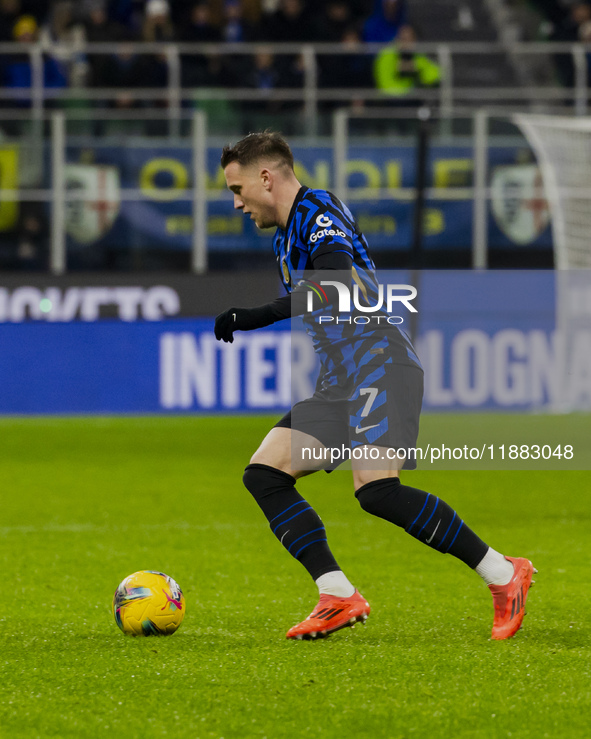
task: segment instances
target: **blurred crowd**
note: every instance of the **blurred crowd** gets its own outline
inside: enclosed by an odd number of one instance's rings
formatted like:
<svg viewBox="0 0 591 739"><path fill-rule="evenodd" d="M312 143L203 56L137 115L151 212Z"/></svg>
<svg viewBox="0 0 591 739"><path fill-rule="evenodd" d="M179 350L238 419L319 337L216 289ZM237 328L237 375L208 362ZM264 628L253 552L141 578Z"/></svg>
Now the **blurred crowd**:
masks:
<svg viewBox="0 0 591 739"><path fill-rule="evenodd" d="M110 99L109 105L125 108L141 105L125 91L135 87L152 88L166 87L170 70L166 55L138 54L124 43L133 41L204 42L255 42L260 45L254 54L216 55L206 50L198 54L182 53L180 59L180 81L183 88L236 87L257 89L269 93L272 89L302 87L304 78L304 58L298 54L274 54L264 45L269 42L327 42L341 44L343 53L319 56L318 83L321 88L379 88L392 97L404 97L413 87L438 85L439 72L412 51L417 32L408 25L406 0L196 0L30 0L0 0L0 41L15 41L23 45L23 51L0 56L0 78L5 89L31 88L32 70L27 45L38 44L43 50L44 88L87 87L120 89L122 93ZM400 39L400 47L382 59L351 53L362 42L395 42ZM84 42L117 42L122 44L114 54L83 53ZM59 51L51 50L51 42L68 42ZM22 95L13 105L31 105L26 96Z"/></svg>
<svg viewBox="0 0 591 739"><path fill-rule="evenodd" d="M408 23L406 0L0 0L0 109L0 143L7 137L36 138L35 118L20 115L33 106L33 79L43 73L44 107L88 108L88 115L77 116L83 133L116 135L120 132L157 136L170 133L166 89L174 72L183 90L182 106L207 109L210 130L221 132L277 127L289 136L302 130L304 106L300 92L287 100L274 90L303 88L306 74L304 54L297 46L307 42L337 43L337 53L317 55L317 86L345 93L342 99L327 99L318 106L321 116L344 104L371 105L370 101L350 90L381 90L389 105L417 105L416 88L439 85L439 69L435 62L415 50L416 32ZM22 202L10 228L0 226L0 269L44 269L48 264L48 218L45 203ZM235 46L221 55L209 47L179 50L178 67L167 53L137 50L130 42L230 43ZM21 187L40 187L41 171L31 154L29 166L20 166ZM204 89L238 88L255 92L240 101L193 92ZM376 54L353 53L364 41L385 43L383 51ZM131 112L142 109L137 121L131 116L98 115L98 109ZM283 54L268 46L270 42L296 44ZM115 45L107 52L85 46L106 41ZM255 44L246 54L239 51L243 41Z"/></svg>
<svg viewBox="0 0 591 739"><path fill-rule="evenodd" d="M281 0L0 0L0 42L15 38L15 25L22 16L30 18L52 38L61 41L70 41L79 34L91 41L143 40L210 41L296 41L339 41L346 30L355 29L365 41L388 41L394 38L398 29L406 20L405 0Z"/></svg>
<svg viewBox="0 0 591 739"><path fill-rule="evenodd" d="M591 3L585 2L562 0L534 0L535 7L541 12L543 19L540 29L540 37L544 40L563 42L579 42L591 45ZM556 69L560 82L569 88L574 86L575 71L572 55L568 54L559 54L555 57ZM587 54L588 75L591 80L591 55Z"/></svg>

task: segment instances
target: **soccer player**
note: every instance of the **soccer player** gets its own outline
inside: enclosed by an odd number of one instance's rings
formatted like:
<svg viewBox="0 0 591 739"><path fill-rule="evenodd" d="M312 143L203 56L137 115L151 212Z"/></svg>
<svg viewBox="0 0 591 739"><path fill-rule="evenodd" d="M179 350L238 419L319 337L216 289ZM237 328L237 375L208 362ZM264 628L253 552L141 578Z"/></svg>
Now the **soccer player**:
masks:
<svg viewBox="0 0 591 739"><path fill-rule="evenodd" d="M232 343L234 332L252 330L301 314L320 360L321 370L313 397L295 404L266 436L246 467L243 481L268 520L273 533L292 556L304 566L319 587L320 600L309 617L286 632L289 639L317 639L367 619L371 607L340 568L329 547L321 518L295 489L296 480L313 471L332 467L319 453L304 461L303 449L320 451L346 444L350 449L378 450L379 462L351 459L355 494L363 510L393 523L434 550L453 555L477 572L490 588L494 603L493 639L508 639L520 628L534 568L528 559L505 557L482 541L443 500L432 494L401 483L399 471L417 466L412 458L382 459L386 449L402 450L416 447L423 390L423 369L406 333L385 320L368 324L334 320L316 321L306 310L309 286L342 275L357 286L357 299L376 307L378 284L367 243L348 207L328 191L309 189L295 177L291 148L277 132L252 133L222 151L221 161L228 188L234 193L234 207L252 218L259 228L276 227L273 247L287 294L268 304L252 308L230 307L215 319L215 338ZM303 270L316 278L311 282L298 279Z"/></svg>

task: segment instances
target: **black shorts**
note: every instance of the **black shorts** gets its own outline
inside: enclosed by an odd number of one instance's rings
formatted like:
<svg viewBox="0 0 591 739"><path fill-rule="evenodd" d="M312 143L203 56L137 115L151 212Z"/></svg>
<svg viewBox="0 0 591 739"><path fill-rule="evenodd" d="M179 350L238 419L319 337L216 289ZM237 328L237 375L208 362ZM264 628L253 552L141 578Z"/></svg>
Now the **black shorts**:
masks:
<svg viewBox="0 0 591 739"><path fill-rule="evenodd" d="M299 402L277 423L275 427L291 428L312 436L328 448L355 448L367 444L397 450L399 459L404 462L399 468L416 469L415 455L406 451L416 447L423 393L423 370L416 365L384 363L369 364L348 398L336 400L328 400L319 393L308 399ZM327 471L338 466L338 462L326 466Z"/></svg>

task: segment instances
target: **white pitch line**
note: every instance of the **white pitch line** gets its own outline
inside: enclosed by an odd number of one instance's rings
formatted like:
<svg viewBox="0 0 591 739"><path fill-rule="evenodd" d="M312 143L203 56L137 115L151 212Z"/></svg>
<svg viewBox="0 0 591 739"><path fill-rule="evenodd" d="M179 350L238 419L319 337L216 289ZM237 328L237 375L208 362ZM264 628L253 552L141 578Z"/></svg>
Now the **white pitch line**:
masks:
<svg viewBox="0 0 591 739"><path fill-rule="evenodd" d="M70 533L102 532L127 533L131 531L143 530L156 531L162 530L173 531L206 531L210 530L221 531L228 531L238 529L260 529L261 524L256 522L249 523L245 522L226 523L222 522L207 524L197 524L168 522L159 524L149 524L129 526L115 525L100 525L89 523L73 524L48 524L41 526L32 526L24 525L0 527L0 537L12 534ZM335 521L328 524L329 528L345 527L350 525L348 523ZM360 524L367 523L361 520Z"/></svg>

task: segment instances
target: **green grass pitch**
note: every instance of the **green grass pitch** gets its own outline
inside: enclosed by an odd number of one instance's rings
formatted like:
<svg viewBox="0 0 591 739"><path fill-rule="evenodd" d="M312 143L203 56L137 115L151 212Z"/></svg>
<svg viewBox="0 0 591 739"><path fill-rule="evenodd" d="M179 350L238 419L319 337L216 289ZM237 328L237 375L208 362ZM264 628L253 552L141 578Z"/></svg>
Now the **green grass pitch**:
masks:
<svg viewBox="0 0 591 739"><path fill-rule="evenodd" d="M301 481L298 489L319 509L339 563L373 605L368 623L317 642L287 642L285 631L308 614L316 602L316 589L303 569L281 548L241 482L242 469L273 420L265 417L187 418L0 420L0 560L2 577L0 619L0 737L154 737L298 739L302 737L340 738L573 737L591 737L591 587L591 471L419 471L405 474L404 481L442 496L490 545L511 555L528 555L539 569L522 632L508 642L491 642L492 600L481 579L452 557L439 555L392 526L363 513L354 499L350 473L318 474ZM122 578L138 569L160 569L178 580L187 600L187 615L179 632L168 638L129 638L119 633L110 612L112 593ZM461 426L463 417L448 417L445 424ZM539 417L536 424L553 425L552 417ZM424 416L424 427L442 420Z"/></svg>

